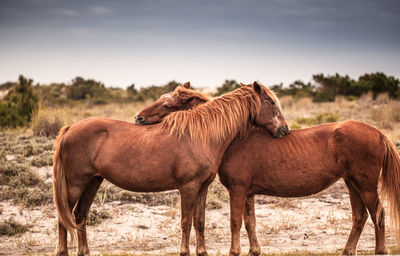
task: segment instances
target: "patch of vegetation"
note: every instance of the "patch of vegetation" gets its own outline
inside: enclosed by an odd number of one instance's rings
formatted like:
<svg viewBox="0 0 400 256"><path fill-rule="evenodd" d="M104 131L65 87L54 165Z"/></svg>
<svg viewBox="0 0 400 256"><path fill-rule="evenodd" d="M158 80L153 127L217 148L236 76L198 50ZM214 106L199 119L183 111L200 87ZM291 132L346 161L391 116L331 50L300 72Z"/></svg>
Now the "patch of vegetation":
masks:
<svg viewBox="0 0 400 256"><path fill-rule="evenodd" d="M32 166L40 167L47 166L51 166L53 163L53 152L49 151L47 151L39 155L34 157L30 162Z"/></svg>
<svg viewBox="0 0 400 256"><path fill-rule="evenodd" d="M291 123L290 128L291 129L300 129L303 127L295 121Z"/></svg>
<svg viewBox="0 0 400 256"><path fill-rule="evenodd" d="M105 182L106 184L102 185L96 195L95 202L100 205L104 205L104 202L119 201L136 203L140 203L152 206L162 205L166 205L173 206L177 205L179 198L179 191L169 191L153 193L143 193L127 191Z"/></svg>
<svg viewBox="0 0 400 256"><path fill-rule="evenodd" d="M0 236L13 236L15 235L24 233L28 231L29 227L28 225L24 225L18 222L12 218L10 218L1 222L0 223Z"/></svg>
<svg viewBox="0 0 400 256"><path fill-rule="evenodd" d="M35 138L23 135L0 133L0 137L5 137L3 144L8 144L0 153L0 185L3 185L0 191L0 200L13 199L17 202L21 203L28 207L44 205L52 202L52 189L51 185L47 184L40 178L36 172L31 169L30 165L44 166L45 165L51 165L52 151L45 151L43 150L49 148L49 140L45 138ZM13 156L9 161L6 156L6 155Z"/></svg>
<svg viewBox="0 0 400 256"><path fill-rule="evenodd" d="M62 108L51 108L45 107L40 103L39 106L34 112L31 124L31 128L35 136L44 136L54 138L56 137L60 129L68 123L69 123L69 118L68 118L66 110Z"/></svg>
<svg viewBox="0 0 400 256"><path fill-rule="evenodd" d="M210 184L207 196L206 209L209 210L213 210L220 209L227 205L229 202L229 198L228 193L224 186L220 183L218 179L216 179Z"/></svg>
<svg viewBox="0 0 400 256"><path fill-rule="evenodd" d="M335 114L330 112L327 112L319 114L313 118L309 118L301 117L296 119L295 122L299 124L301 124L308 125L308 126L320 124L333 122L337 122L339 119L340 118L338 114Z"/></svg>
<svg viewBox="0 0 400 256"><path fill-rule="evenodd" d="M36 187L30 188L22 187L15 190L15 193L20 200L28 207L31 207L45 205L53 202L52 191L52 187L50 186L44 186L40 187Z"/></svg>
<svg viewBox="0 0 400 256"><path fill-rule="evenodd" d="M104 209L98 209L100 210L95 209L91 209L88 215L87 221L87 225L90 226L96 226L102 223L103 220L112 218L111 217L111 214L109 213Z"/></svg>
<svg viewBox="0 0 400 256"><path fill-rule="evenodd" d="M25 78L24 76L20 75L19 78L19 82L13 87L12 87L3 101L0 101L0 127L11 127L24 126L30 122L33 110L38 104L38 99L33 89L33 80Z"/></svg>

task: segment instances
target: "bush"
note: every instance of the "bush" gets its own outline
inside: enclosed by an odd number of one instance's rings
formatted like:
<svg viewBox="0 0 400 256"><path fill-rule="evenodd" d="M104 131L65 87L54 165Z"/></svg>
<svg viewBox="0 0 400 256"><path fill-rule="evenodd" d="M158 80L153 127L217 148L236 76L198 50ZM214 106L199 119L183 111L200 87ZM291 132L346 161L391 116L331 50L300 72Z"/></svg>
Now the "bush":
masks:
<svg viewBox="0 0 400 256"><path fill-rule="evenodd" d="M23 126L26 122L26 118L25 118L19 114L17 107L15 105L8 102L3 102L1 103L0 104L0 126L3 127L10 127L14 128L18 126Z"/></svg>
<svg viewBox="0 0 400 256"><path fill-rule="evenodd" d="M21 75L19 77L19 82L9 92L5 98L5 101L0 103L0 125L3 127L11 127L22 126L30 122L33 110L37 107L38 101L37 97L33 90L32 84L34 80L27 79Z"/></svg>
<svg viewBox="0 0 400 256"><path fill-rule="evenodd" d="M111 218L111 214L109 214L106 210L102 209L98 210L94 209L92 211L91 209L88 215L87 222L86 224L89 226L96 226L100 224L101 224L104 219L109 219Z"/></svg>
<svg viewBox="0 0 400 256"><path fill-rule="evenodd" d="M13 235L24 233L28 231L28 226L26 225L24 225L16 221L12 218L10 218L1 222L0 223L0 236L15 236Z"/></svg>
<svg viewBox="0 0 400 256"><path fill-rule="evenodd" d="M213 95L215 96L219 96L223 94L234 90L238 88L240 88L240 84L238 83L234 80L225 80L224 84L220 87L217 88L217 92Z"/></svg>
<svg viewBox="0 0 400 256"><path fill-rule="evenodd" d="M65 110L61 108L48 108L44 107L40 103L39 106L33 115L31 127L33 132L35 136L43 136L52 137L52 138L56 137L60 129L68 123L69 119L67 114Z"/></svg>
<svg viewBox="0 0 400 256"><path fill-rule="evenodd" d="M39 206L47 204L52 202L53 199L52 194L49 187L42 186L41 188L37 187L31 188L22 187L16 190L15 192L18 198L23 202L25 206L30 207Z"/></svg>

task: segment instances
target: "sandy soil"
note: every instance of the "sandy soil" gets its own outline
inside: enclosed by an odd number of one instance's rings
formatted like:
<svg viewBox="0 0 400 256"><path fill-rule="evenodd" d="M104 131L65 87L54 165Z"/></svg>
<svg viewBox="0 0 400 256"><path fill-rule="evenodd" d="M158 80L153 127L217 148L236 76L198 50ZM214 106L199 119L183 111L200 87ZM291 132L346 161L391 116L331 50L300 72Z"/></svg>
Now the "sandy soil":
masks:
<svg viewBox="0 0 400 256"><path fill-rule="evenodd" d="M306 251L340 251L344 246L351 228L351 210L347 190L343 182L340 181L328 189L312 197L291 199L262 196L258 196L256 207L258 237L264 253L271 252ZM106 220L98 226L88 226L88 236L91 253L119 253L117 252L160 254L168 252L178 252L180 239L180 212L179 207L165 206L150 206L142 204L115 201L101 205L94 204L93 207L98 208L102 207L112 215L111 219ZM54 252L56 243L56 216L54 206L50 205L28 209L13 205L11 201L0 202L1 217L5 219L12 216L18 221L32 225L29 232L15 237L0 237L0 255L39 254ZM206 215L206 232L207 246L209 253L227 253L230 245L229 216L229 206L227 203L221 210L207 210ZM375 242L373 225L369 218L361 236L358 246L359 250L373 250ZM248 242L244 227L242 227L241 243L244 254L248 249ZM37 171L51 183L48 174L50 168L43 168ZM395 243L393 234L387 233L387 245L392 247ZM192 229L191 240L191 252L194 253L194 232ZM76 247L71 245L70 252L75 252Z"/></svg>

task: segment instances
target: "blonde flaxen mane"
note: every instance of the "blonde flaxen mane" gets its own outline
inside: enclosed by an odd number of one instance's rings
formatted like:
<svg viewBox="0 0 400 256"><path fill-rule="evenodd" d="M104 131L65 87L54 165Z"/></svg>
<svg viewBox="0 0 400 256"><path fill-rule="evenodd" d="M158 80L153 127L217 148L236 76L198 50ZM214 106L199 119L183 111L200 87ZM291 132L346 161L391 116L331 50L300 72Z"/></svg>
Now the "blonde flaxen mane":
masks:
<svg viewBox="0 0 400 256"><path fill-rule="evenodd" d="M259 111L260 101L259 97L252 87L248 86L244 86L240 88L190 110L173 112L162 121L162 126L171 133L180 137L187 132L193 141L207 145L214 142L222 141L231 135L241 133L246 131L248 127L249 119L255 117Z"/></svg>

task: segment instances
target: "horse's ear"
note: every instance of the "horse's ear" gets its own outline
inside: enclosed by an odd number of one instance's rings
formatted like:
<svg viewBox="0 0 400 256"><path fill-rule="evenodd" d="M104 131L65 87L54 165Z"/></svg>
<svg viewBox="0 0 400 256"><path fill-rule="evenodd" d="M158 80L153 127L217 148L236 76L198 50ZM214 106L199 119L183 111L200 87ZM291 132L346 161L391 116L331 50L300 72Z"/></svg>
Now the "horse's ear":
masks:
<svg viewBox="0 0 400 256"><path fill-rule="evenodd" d="M188 82L184 83L182 86L187 89L189 89L190 85L190 84L189 80Z"/></svg>
<svg viewBox="0 0 400 256"><path fill-rule="evenodd" d="M261 86L257 81L254 81L253 86L254 90L259 94L261 94L262 91Z"/></svg>
<svg viewBox="0 0 400 256"><path fill-rule="evenodd" d="M246 86L244 83L240 82L240 86L242 87Z"/></svg>

